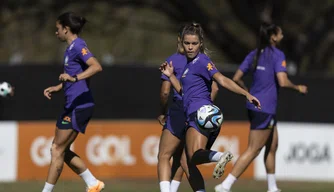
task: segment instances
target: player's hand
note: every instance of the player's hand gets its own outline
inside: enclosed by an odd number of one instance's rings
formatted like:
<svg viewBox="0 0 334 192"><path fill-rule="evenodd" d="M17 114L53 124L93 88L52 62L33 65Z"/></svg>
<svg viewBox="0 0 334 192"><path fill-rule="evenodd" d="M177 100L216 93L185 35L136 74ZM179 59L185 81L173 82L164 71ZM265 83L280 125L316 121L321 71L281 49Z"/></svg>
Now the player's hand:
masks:
<svg viewBox="0 0 334 192"><path fill-rule="evenodd" d="M160 125L164 126L166 123L166 116L165 115L161 115L159 116L158 116L157 120L159 121Z"/></svg>
<svg viewBox="0 0 334 192"><path fill-rule="evenodd" d="M66 82L75 82L75 78L66 73L62 73L64 74L60 74L59 79L59 81Z"/></svg>
<svg viewBox="0 0 334 192"><path fill-rule="evenodd" d="M162 73L169 77L173 74L174 70L174 68L172 64L172 61L170 61L170 63L165 62L162 64L161 65L159 69L160 69Z"/></svg>
<svg viewBox="0 0 334 192"><path fill-rule="evenodd" d="M261 104L259 100L257 98L250 94L247 94L246 96L248 101L253 104L256 108L261 109Z"/></svg>
<svg viewBox="0 0 334 192"><path fill-rule="evenodd" d="M308 92L308 87L304 85L298 85L298 89L300 93L305 94L309 93Z"/></svg>
<svg viewBox="0 0 334 192"><path fill-rule="evenodd" d="M57 92L61 89L58 88L58 86L51 86L53 87L49 87L44 90L44 96L48 98L50 101L51 99L51 93L56 92Z"/></svg>

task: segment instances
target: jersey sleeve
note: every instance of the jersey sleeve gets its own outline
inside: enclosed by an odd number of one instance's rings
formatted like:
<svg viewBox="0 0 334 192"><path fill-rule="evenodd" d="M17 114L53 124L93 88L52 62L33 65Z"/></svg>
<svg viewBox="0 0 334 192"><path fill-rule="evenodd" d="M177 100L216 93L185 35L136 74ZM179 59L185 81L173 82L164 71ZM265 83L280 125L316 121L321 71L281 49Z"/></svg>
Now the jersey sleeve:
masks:
<svg viewBox="0 0 334 192"><path fill-rule="evenodd" d="M239 67L239 68L243 73L247 73L251 68L253 64L255 58L256 50L251 52L245 57L245 59L244 60Z"/></svg>
<svg viewBox="0 0 334 192"><path fill-rule="evenodd" d="M280 53L282 54L278 54L276 59L275 60L274 68L275 72L276 73L283 72L287 72L286 67L286 61L284 53Z"/></svg>
<svg viewBox="0 0 334 192"><path fill-rule="evenodd" d="M211 60L206 60L206 59L200 62L200 73L205 79L210 80L212 79L213 75L217 73L218 72L219 72L214 64Z"/></svg>
<svg viewBox="0 0 334 192"><path fill-rule="evenodd" d="M75 46L75 50L77 53L77 57L82 61L85 63L86 63L89 58L94 57L94 56L89 50L87 46L88 45L82 44L77 44L79 45Z"/></svg>

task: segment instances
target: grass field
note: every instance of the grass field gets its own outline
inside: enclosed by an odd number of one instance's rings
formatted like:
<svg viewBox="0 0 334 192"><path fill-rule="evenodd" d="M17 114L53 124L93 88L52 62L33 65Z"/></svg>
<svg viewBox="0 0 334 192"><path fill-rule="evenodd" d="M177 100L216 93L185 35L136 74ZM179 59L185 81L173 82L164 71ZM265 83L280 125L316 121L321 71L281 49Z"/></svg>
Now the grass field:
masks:
<svg viewBox="0 0 334 192"><path fill-rule="evenodd" d="M140 180L118 179L113 180L106 180L106 189L102 192L159 192L158 184L156 180ZM323 183L301 182L279 182L278 184L283 192L334 192L334 183ZM25 181L27 182L0 183L0 192L41 192L44 182L40 181ZM266 192L267 190L266 182L262 181L243 180L239 180L233 188L232 192ZM55 189L54 192L84 192L85 190L84 184L81 180L73 181L66 181L60 180ZM213 188L218 182L218 180L212 180L207 181L206 185L207 187L206 191L210 192L214 191ZM179 192L192 192L186 180L181 185Z"/></svg>

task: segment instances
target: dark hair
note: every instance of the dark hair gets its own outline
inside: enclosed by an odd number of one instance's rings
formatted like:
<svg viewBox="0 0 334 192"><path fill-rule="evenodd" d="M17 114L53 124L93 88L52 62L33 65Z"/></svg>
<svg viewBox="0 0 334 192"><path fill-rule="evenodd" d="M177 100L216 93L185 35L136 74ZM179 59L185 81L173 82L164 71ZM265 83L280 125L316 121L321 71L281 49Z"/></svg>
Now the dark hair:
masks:
<svg viewBox="0 0 334 192"><path fill-rule="evenodd" d="M275 25L276 24L263 23L262 24L260 27L258 40L257 45L257 51L254 60L255 61L253 65L254 67L254 71L256 70L259 58L262 51L266 47L271 45L271 36L275 34L276 35L279 31L279 26Z"/></svg>
<svg viewBox="0 0 334 192"><path fill-rule="evenodd" d="M57 19L57 21L64 27L68 26L73 34L79 34L82 30L83 27L87 21L84 17L77 15L73 12L68 12L61 14Z"/></svg>
<svg viewBox="0 0 334 192"><path fill-rule="evenodd" d="M205 47L204 42L204 31L199 23L197 23L193 22L193 23L185 25L185 26L182 33L181 40L183 42L185 34L186 35L197 35L199 39L201 44L202 44L200 48L200 52L206 54L208 54L208 49Z"/></svg>

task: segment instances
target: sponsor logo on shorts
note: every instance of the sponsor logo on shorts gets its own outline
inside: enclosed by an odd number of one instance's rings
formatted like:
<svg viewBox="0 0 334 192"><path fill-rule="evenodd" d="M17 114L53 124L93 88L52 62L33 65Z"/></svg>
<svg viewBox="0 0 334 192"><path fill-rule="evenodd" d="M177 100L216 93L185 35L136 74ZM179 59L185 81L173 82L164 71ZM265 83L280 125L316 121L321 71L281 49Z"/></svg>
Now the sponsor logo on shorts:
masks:
<svg viewBox="0 0 334 192"><path fill-rule="evenodd" d="M68 116L66 116L62 119L64 120L60 123L65 124L69 124L71 122L71 118Z"/></svg>

